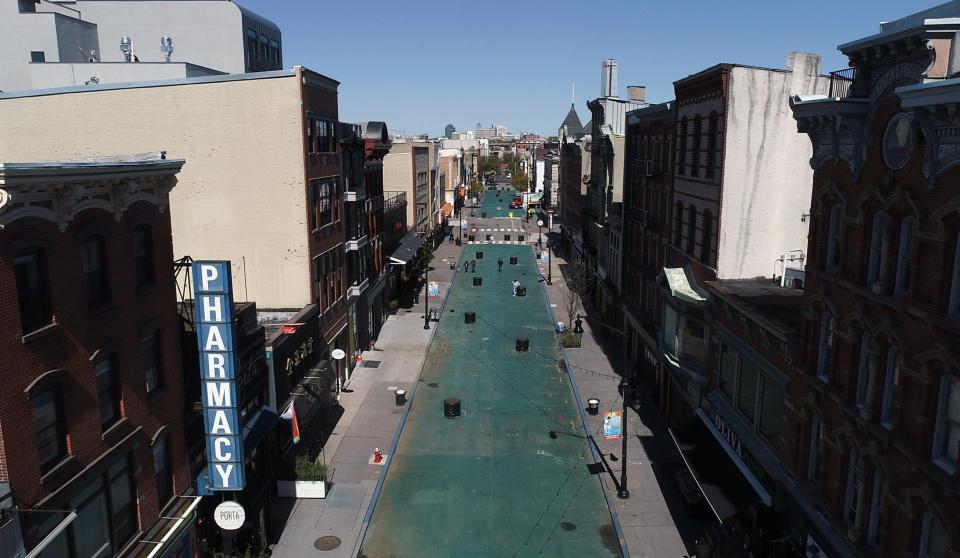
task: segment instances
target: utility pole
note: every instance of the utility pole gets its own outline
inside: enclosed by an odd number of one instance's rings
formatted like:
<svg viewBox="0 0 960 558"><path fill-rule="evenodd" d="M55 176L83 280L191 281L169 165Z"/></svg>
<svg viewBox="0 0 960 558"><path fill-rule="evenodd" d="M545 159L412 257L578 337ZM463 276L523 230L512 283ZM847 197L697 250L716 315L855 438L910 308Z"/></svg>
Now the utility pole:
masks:
<svg viewBox="0 0 960 558"><path fill-rule="evenodd" d="M428 259L425 263L424 276L424 287L425 312L423 329L426 330L430 329L429 323L430 319L429 312L429 285L428 274L430 262ZM433 242L428 237L427 242Z"/></svg>

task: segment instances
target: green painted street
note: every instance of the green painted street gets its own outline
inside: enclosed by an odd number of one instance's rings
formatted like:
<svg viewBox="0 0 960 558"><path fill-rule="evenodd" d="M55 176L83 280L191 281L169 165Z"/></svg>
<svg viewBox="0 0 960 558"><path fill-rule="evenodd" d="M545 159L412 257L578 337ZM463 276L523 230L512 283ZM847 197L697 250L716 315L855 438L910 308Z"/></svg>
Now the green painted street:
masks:
<svg viewBox="0 0 960 558"><path fill-rule="evenodd" d="M558 363L561 357L531 247L517 245L475 245L467 248L463 258L474 259L482 251L475 273L457 273L428 353L409 412L372 513L359 555L367 558L455 556L620 556L620 548L599 478L586 469L593 462L567 372ZM445 418L443 401L447 398L462 399L462 416ZM527 289L525 297L513 297L511 286L514 279ZM516 337L529 338L529 352L516 351ZM476 323L464 323L465 311L476 312ZM504 260L503 271L497 272L497 258ZM473 286L473 277L482 277L482 286ZM510 256L518 258L518 265L510 265Z"/></svg>

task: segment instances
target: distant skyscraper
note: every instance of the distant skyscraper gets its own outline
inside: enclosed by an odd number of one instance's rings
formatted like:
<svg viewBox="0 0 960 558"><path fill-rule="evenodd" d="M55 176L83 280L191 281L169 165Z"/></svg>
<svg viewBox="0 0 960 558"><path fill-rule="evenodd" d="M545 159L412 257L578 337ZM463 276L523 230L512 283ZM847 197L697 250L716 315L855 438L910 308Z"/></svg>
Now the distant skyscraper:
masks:
<svg viewBox="0 0 960 558"><path fill-rule="evenodd" d="M453 133L457 131L456 130L455 126L452 124L447 124L445 128L445 132L444 134L447 139L451 139L453 135Z"/></svg>

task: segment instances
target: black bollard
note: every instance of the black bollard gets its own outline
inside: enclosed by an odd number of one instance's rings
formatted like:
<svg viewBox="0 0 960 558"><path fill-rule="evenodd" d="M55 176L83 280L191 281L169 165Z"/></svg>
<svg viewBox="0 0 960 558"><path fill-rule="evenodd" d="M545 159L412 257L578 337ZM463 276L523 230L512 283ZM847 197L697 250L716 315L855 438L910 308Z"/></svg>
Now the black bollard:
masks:
<svg viewBox="0 0 960 558"><path fill-rule="evenodd" d="M588 401L588 405L587 410L589 414L593 415L597 415L599 411L599 400L595 398L589 398Z"/></svg>
<svg viewBox="0 0 960 558"><path fill-rule="evenodd" d="M448 418L455 418L461 416L461 400L456 398L448 398L444 400L444 416Z"/></svg>

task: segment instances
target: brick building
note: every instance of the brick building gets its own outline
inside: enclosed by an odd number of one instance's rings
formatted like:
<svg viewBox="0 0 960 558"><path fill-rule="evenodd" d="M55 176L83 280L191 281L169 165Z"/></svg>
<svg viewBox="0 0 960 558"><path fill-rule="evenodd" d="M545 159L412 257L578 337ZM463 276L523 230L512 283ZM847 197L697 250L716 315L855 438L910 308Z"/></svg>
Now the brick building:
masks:
<svg viewBox="0 0 960 558"><path fill-rule="evenodd" d="M369 121L364 126L364 185L367 198L366 206L370 252L370 262L368 266L369 288L366 293L368 314L366 321L365 340L368 344L377 338L384 321L388 303L387 278L387 254L390 247L386 245L384 180L383 171L383 159L390 150L391 142L386 123L378 121Z"/></svg>
<svg viewBox="0 0 960 558"><path fill-rule="evenodd" d="M183 387L172 262L171 223L167 199L184 161L156 155L0 165L0 192L13 196L0 211L0 305L3 327L0 344L4 362L0 403L0 488L2 543L0 553L17 556L18 549L5 546L15 538L16 523L21 524L26 550L46 543L44 556L137 555L147 549L189 556L195 497L181 497L192 485L186 458L183 422ZM142 541L164 539L160 547Z"/></svg>
<svg viewBox="0 0 960 558"><path fill-rule="evenodd" d="M960 307L960 142L955 112L960 104L960 67L955 59L960 3L952 2L882 25L880 33L839 46L852 67L832 74L829 97L794 97L793 109L800 131L807 133L815 151L810 163L814 170L809 247L798 365L792 377L785 416L783 463L836 532L856 555L891 557L911 556L960 557L956 520L960 512L960 375L958 311Z"/></svg>

